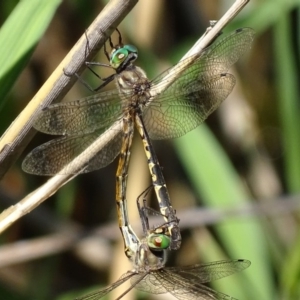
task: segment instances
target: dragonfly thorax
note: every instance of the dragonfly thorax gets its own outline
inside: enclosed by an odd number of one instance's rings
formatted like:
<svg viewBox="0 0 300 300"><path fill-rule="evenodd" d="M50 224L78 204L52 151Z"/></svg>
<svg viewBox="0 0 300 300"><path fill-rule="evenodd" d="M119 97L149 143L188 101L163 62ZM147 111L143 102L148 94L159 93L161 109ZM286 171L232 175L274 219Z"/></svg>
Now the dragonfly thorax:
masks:
<svg viewBox="0 0 300 300"><path fill-rule="evenodd" d="M129 101L129 103L125 103L125 107L129 105L134 107L138 106L143 108L149 100L151 96L150 91L151 84L146 75L144 71L140 68L131 64L126 70L122 71L122 73L116 75L116 83L120 93L120 96L125 100Z"/></svg>

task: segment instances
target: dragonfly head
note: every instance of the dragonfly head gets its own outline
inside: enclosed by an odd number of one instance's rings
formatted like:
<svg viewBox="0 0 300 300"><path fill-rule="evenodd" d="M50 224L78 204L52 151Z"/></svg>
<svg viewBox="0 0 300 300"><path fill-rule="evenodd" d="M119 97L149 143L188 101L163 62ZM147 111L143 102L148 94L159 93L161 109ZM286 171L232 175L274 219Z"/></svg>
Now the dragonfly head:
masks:
<svg viewBox="0 0 300 300"><path fill-rule="evenodd" d="M165 265L167 256L166 248L167 248L169 243L167 239L166 240L164 235L150 234L140 245L135 255L135 258L131 261L133 261L136 269L145 272L146 268L148 270L158 269L161 268Z"/></svg>
<svg viewBox="0 0 300 300"><path fill-rule="evenodd" d="M111 53L110 54L110 64L114 69L118 69L120 68L122 69L137 59L138 55L138 51L136 47L132 45L123 45L112 49Z"/></svg>
<svg viewBox="0 0 300 300"><path fill-rule="evenodd" d="M163 234L151 233L147 238L147 243L149 247L152 251L160 251L166 249L170 246L170 239L167 235Z"/></svg>

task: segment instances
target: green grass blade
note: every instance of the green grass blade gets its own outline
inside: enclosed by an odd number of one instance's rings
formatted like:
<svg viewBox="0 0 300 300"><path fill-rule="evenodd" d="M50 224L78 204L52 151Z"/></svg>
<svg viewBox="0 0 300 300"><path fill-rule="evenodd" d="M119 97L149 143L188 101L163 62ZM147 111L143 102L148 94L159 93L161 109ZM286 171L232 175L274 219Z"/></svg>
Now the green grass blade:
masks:
<svg viewBox="0 0 300 300"><path fill-rule="evenodd" d="M0 106L3 104L3 98L5 97L19 75L20 71L24 68L30 57L34 48L48 26L61 0L53 0L49 1L45 0L23 0L18 4L3 25L0 31L0 53L0 99L2 99Z"/></svg>
<svg viewBox="0 0 300 300"><path fill-rule="evenodd" d="M285 176L288 189L290 193L296 193L300 191L300 137L299 130L300 126L299 115L299 106L298 79L296 67L297 63L293 51L292 39L293 29L290 25L289 15L285 14L279 19L274 28L275 30L274 35L275 45L274 45L276 77L278 93L278 108L281 121L285 164Z"/></svg>
<svg viewBox="0 0 300 300"><path fill-rule="evenodd" d="M209 207L234 207L245 204L250 203L250 197L223 150L205 125L200 126L200 127L179 139L175 140L174 145L184 167L194 186L198 194ZM231 289L234 296L242 295L240 299L274 299L271 294L274 289L269 262L266 251L267 247L261 226L257 220L251 219L244 220L238 219L232 219L224 223L215 226L219 237L231 258L245 258L252 262L251 266L246 272L248 280L238 285L233 283Z"/></svg>
<svg viewBox="0 0 300 300"><path fill-rule="evenodd" d="M282 14L274 28L274 35L275 45L274 49L275 57L275 65L278 94L278 109L281 122L284 152L285 176L287 187L290 193L299 193L300 189L300 139L299 130L300 126L299 115L299 101L298 82L297 61L293 49L293 28L290 23L289 14ZM289 249L282 267L282 271L280 275L280 281L281 291L286 299L299 299L299 285L300 263L299 251L300 237L298 231L298 237L293 246Z"/></svg>

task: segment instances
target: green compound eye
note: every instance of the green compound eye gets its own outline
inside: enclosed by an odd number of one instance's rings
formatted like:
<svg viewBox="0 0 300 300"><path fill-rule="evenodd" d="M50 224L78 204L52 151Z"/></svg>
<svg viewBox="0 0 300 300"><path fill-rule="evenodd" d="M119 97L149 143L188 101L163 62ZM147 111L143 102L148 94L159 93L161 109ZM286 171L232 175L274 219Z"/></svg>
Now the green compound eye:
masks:
<svg viewBox="0 0 300 300"><path fill-rule="evenodd" d="M147 239L148 246L152 249L165 249L169 247L170 243L170 238L167 236L163 234L152 234L148 236L148 241Z"/></svg>
<svg viewBox="0 0 300 300"><path fill-rule="evenodd" d="M123 47L115 50L111 53L110 63L112 67L116 69L117 68L121 65L123 61L127 58L129 54L133 53L137 55L138 51L136 47L132 45L124 45Z"/></svg>
<svg viewBox="0 0 300 300"><path fill-rule="evenodd" d="M110 63L112 67L117 68L119 67L121 63L125 60L128 55L128 51L124 48L120 48L120 49L115 50L111 55Z"/></svg>

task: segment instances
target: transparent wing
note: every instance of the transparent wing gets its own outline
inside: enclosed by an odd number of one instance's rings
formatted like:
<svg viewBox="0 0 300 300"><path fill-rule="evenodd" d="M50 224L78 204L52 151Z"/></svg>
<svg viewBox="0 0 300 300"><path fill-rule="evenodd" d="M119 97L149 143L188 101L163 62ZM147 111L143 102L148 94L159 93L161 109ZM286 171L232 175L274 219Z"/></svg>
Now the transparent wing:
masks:
<svg viewBox="0 0 300 300"><path fill-rule="evenodd" d="M157 274L160 278L161 284L164 285L173 296L180 300L233 300L234 298L222 293L216 291L210 288L199 283L198 284L192 283L187 279L182 277L176 273L172 273L169 275L169 271L165 271L166 274ZM169 277L172 275L174 277ZM172 278L172 280L169 279Z"/></svg>
<svg viewBox="0 0 300 300"><path fill-rule="evenodd" d="M247 260L239 259L240 260L220 261L212 262L205 264L198 264L196 265L177 268L176 267L172 268L167 268L169 272L173 272L187 279L193 283L206 283L226 277L231 275L237 272L239 272L249 267L251 263Z"/></svg>
<svg viewBox="0 0 300 300"><path fill-rule="evenodd" d="M122 105L118 90L113 90L111 91L103 92L78 100L62 103L54 104L42 110L35 121L34 127L38 130L45 133L56 135L81 135L89 133L99 129L106 129L115 121L120 118L122 111Z"/></svg>
<svg viewBox="0 0 300 300"><path fill-rule="evenodd" d="M152 90L159 90L161 85L165 85L164 77L172 72L179 73L178 78L173 82L160 94L150 103L144 114L144 121L151 138L158 139L171 138L178 137L193 129L204 121L222 102L231 92L235 83L235 78L231 75L226 73L230 66L235 63L244 52L251 47L254 36L254 31L249 28L244 28L235 31L228 36L216 42L206 49L200 55L196 55L178 63L175 67L165 72L153 81Z"/></svg>
<svg viewBox="0 0 300 300"><path fill-rule="evenodd" d="M186 281L182 287L183 288L174 289L169 291L173 296L180 300L237 300L237 299L223 293L221 293L201 284L197 284L191 285L190 282ZM172 284L176 284L175 282ZM182 282L181 285L183 284Z"/></svg>
<svg viewBox="0 0 300 300"><path fill-rule="evenodd" d="M58 138L50 141L39 146L27 155L23 162L22 167L25 172L38 175L72 174L75 172L73 170L76 165L71 161L88 148L88 152L95 153L92 159L85 163L81 171L74 173L85 173L102 168L111 163L120 152L122 141L122 132L111 132L111 138L99 152L96 152L93 147L89 147L101 135L103 131L95 131L95 132L85 135ZM69 166L63 170L64 172L60 171L67 165Z"/></svg>
<svg viewBox="0 0 300 300"><path fill-rule="evenodd" d="M210 263L185 267L165 268L153 271L143 278L136 286L137 289L150 293L159 294L168 292L175 296L177 299L184 300L224 300L235 299L227 295L213 290L207 287L202 284L228 276L243 270L249 266L250 262L246 260L235 260L231 261L219 261Z"/></svg>
<svg viewBox="0 0 300 300"><path fill-rule="evenodd" d="M135 288L141 291L148 292L146 293L160 294L167 293L168 291L162 284L160 279L157 275L158 269L157 271L151 272L146 275L140 282L135 285ZM136 280L137 279L133 278L132 277L131 282L134 284Z"/></svg>
<svg viewBox="0 0 300 300"><path fill-rule="evenodd" d="M135 277L139 277L139 275L134 272L128 271L130 272L125 273L120 279L111 285L104 289L99 291L93 292L89 294L82 297L76 298L76 300L96 300L100 299L106 295L113 290L117 288L122 284L132 277L135 276ZM127 293L129 291L128 289Z"/></svg>

